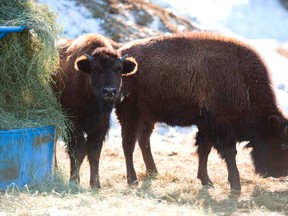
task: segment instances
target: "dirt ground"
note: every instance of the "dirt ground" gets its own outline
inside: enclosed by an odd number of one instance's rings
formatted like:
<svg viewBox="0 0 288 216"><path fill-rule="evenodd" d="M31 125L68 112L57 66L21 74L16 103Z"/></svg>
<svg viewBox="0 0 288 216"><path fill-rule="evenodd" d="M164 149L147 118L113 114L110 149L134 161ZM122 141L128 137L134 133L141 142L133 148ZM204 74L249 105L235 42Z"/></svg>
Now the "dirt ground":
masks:
<svg viewBox="0 0 288 216"><path fill-rule="evenodd" d="M90 190L89 185L89 166L86 158L81 168L81 181L79 185L69 183L69 161L65 149L65 145L62 141L57 143L57 150L58 170L52 180L28 186L23 189L12 187L0 194L0 216L15 215L118 215L212 215L288 215L288 178L268 178L264 179L254 174L253 167L250 158L248 149L243 149L243 144L238 146L237 162L241 177L242 191L240 195L231 193L227 178L227 172L225 164L214 150L210 153L208 168L210 176L216 188L202 188L200 181L196 178L198 161L194 144L194 133L175 133L168 135L160 135L155 132L152 136L152 148L154 157L159 173L154 179L145 177L145 169L141 154L138 146L136 146L134 162L139 179L138 186L127 186L125 164L121 143L120 130L113 128L103 147L100 164L100 177L102 190Z"/></svg>

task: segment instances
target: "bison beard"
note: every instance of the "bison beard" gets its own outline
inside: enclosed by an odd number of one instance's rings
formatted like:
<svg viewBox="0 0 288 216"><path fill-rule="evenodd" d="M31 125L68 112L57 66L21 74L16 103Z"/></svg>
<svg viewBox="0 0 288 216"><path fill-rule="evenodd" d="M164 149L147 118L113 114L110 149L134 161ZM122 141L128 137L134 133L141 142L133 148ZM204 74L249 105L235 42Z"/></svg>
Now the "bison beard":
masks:
<svg viewBox="0 0 288 216"><path fill-rule="evenodd" d="M109 117L111 112L112 112L114 106L114 102L110 100L108 101L101 99L103 100L99 100L95 99L97 100L90 100L88 103L86 112L86 116L88 116L85 120L83 127L83 130L87 132L91 130L92 128L92 130L100 124L101 124L101 121L105 115L109 115Z"/></svg>

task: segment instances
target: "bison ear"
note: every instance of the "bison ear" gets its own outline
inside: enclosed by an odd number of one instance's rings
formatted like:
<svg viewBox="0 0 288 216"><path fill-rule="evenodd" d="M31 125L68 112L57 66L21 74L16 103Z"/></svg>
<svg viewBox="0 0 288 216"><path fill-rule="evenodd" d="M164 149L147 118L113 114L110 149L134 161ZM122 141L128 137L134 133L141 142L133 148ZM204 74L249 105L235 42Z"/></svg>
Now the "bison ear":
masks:
<svg viewBox="0 0 288 216"><path fill-rule="evenodd" d="M282 118L276 115L272 115L268 117L268 131L274 133L274 134L276 133L280 134L278 133L287 133L287 123L284 123Z"/></svg>
<svg viewBox="0 0 288 216"><path fill-rule="evenodd" d="M137 70L138 65L135 59L131 57L127 58L127 59L123 61L123 69L122 74L123 76L127 76L130 75L135 74L135 73Z"/></svg>
<svg viewBox="0 0 288 216"><path fill-rule="evenodd" d="M90 73L91 69L91 62L92 61L88 60L87 56L81 56L77 58L75 62L74 67L77 71L85 72L86 73Z"/></svg>

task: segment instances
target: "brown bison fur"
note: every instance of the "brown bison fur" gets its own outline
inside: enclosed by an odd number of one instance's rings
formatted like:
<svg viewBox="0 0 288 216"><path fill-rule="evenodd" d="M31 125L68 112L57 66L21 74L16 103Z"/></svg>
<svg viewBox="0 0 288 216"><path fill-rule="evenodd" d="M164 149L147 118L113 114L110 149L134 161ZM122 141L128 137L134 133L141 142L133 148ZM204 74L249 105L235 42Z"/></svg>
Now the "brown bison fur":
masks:
<svg viewBox="0 0 288 216"><path fill-rule="evenodd" d="M117 47L115 42L100 35L96 34L88 34L73 40L63 40L58 44L58 48L60 56L60 68L54 76L55 84L54 88L59 97L60 102L63 108L67 113L73 124L73 129L71 132L67 150L69 155L71 168L70 177L70 181L80 181L79 172L80 166L86 154L89 160L91 173L90 180L91 187L100 188L99 176L98 171L100 154L105 137L109 128L110 115L113 107L118 97L121 86L121 75L131 75L136 69L136 63L134 59L130 58L126 59L120 57L119 53L114 49Z"/></svg>
<svg viewBox="0 0 288 216"><path fill-rule="evenodd" d="M138 140L143 156L147 171L157 172L150 148L150 136L156 122L163 122L173 126L185 126L196 125L199 130L196 137L197 152L199 157L198 177L204 185L212 185L207 170L207 158L213 146L226 162L228 171L228 179L232 190L241 190L238 170L235 162L236 150L236 142L245 141L250 141L248 146L252 148L252 156L256 171L264 176L285 176L288 172L288 145L287 120L277 106L274 92L271 86L270 76L265 65L253 48L241 41L215 33L188 33L157 37L131 42L120 47L121 55L128 54L136 59L138 66L137 73L132 77L123 79L123 101L116 105L116 112L122 128L123 145L126 163L128 183L135 183L137 179L133 164L133 152L136 140Z"/></svg>

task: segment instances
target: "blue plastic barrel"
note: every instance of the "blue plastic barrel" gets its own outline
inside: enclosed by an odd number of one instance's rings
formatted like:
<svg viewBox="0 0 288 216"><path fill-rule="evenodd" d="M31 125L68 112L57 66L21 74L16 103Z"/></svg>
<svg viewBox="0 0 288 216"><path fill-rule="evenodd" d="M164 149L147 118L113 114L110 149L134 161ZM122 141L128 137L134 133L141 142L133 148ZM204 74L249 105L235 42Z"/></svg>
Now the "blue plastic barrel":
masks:
<svg viewBox="0 0 288 216"><path fill-rule="evenodd" d="M20 32L27 28L26 26L0 26L0 39L4 38L6 36L10 33L16 32Z"/></svg>
<svg viewBox="0 0 288 216"><path fill-rule="evenodd" d="M44 126L44 127L10 130L0 130L0 189L5 189L8 185L14 184L21 188L27 184L38 182L53 176L54 172L54 149L55 127L51 126Z"/></svg>

